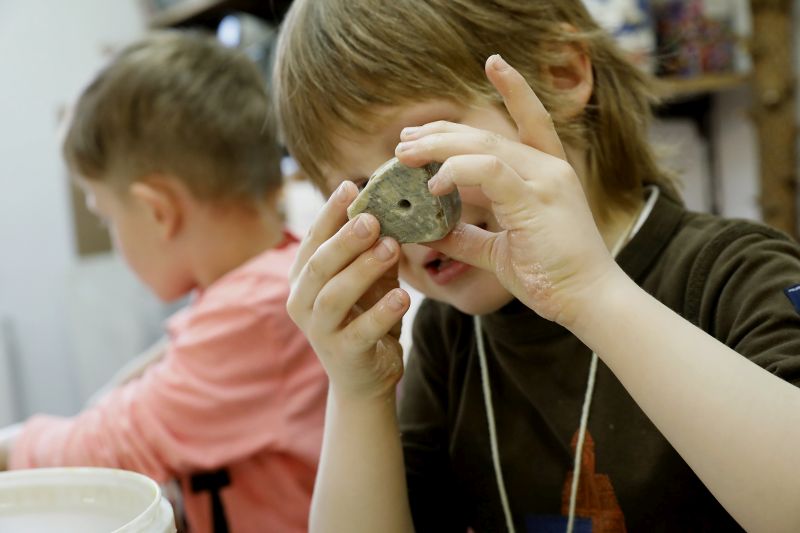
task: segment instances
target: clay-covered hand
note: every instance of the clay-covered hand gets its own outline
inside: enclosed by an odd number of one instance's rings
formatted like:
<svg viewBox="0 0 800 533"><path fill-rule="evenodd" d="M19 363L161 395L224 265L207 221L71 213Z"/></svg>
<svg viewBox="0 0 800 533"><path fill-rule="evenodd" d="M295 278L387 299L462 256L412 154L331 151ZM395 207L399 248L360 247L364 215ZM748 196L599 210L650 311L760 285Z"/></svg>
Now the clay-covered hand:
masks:
<svg viewBox="0 0 800 533"><path fill-rule="evenodd" d="M578 316L582 303L617 269L597 229L579 178L566 160L565 152L548 113L523 77L498 55L487 59L486 74L503 98L510 115L517 127L519 141L460 124L437 122L403 131L396 153L401 162L416 166L439 160L444 164L428 184L433 194L444 194L456 187L478 187L491 202L493 212L503 231L494 233L469 225L460 224L446 238L428 245L456 259L494 272L506 289L540 315L568 327Z"/></svg>
<svg viewBox="0 0 800 533"><path fill-rule="evenodd" d="M409 295L399 287L397 275L399 244L390 237L379 238L379 224L373 215L361 214L348 222L346 210L359 191L352 182L344 182L327 202L302 243L290 274L292 287L287 307L290 316L306 335L328 373L332 392L340 398L355 397L383 398L394 394L394 387L402 374L402 349L398 341L400 322L409 305Z"/></svg>

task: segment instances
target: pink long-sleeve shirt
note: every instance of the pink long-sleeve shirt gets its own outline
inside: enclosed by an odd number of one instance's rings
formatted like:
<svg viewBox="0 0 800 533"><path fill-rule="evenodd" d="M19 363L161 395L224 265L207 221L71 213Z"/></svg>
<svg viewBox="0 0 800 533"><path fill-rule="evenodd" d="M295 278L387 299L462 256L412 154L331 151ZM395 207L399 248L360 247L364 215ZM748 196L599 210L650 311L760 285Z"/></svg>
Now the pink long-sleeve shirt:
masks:
<svg viewBox="0 0 800 533"><path fill-rule="evenodd" d="M10 459L11 468L58 466L103 466L137 471L163 482L176 477L182 484L187 519L192 533L211 532L210 494L190 491L190 474L227 467L232 484L220 492L231 532L306 532L307 517L321 443L327 383L324 371L304 337L288 316L285 307L289 289L287 274L298 247L297 240L288 235L282 246L261 254L225 276L203 291L188 308L169 319L170 340L165 357L150 367L142 377L112 392L95 406L70 419L38 415L28 420L14 445Z"/></svg>

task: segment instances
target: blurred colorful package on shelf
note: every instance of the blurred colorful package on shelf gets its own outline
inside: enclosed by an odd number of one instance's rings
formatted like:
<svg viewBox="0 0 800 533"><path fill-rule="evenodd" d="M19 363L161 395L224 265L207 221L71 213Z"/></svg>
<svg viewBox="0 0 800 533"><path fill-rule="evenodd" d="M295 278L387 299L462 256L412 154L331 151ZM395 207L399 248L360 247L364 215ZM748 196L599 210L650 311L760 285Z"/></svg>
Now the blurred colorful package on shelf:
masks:
<svg viewBox="0 0 800 533"><path fill-rule="evenodd" d="M656 40L653 20L649 0L584 0L584 3L591 14L601 27L611 34L623 50L628 53L632 62L647 72L654 73L656 66L655 60Z"/></svg>
<svg viewBox="0 0 800 533"><path fill-rule="evenodd" d="M692 77L706 74L737 72L739 38L737 29L742 3L734 0L654 0L652 4L656 27L658 66L657 72L660 76L671 77Z"/></svg>

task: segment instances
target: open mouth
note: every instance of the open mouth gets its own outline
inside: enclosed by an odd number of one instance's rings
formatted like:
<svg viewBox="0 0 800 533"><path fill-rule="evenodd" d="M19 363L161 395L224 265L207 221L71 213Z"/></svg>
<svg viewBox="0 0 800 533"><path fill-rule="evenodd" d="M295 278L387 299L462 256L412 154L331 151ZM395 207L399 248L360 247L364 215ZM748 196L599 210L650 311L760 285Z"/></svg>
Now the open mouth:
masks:
<svg viewBox="0 0 800 533"><path fill-rule="evenodd" d="M425 269L433 273L437 273L449 267L454 261L453 259L446 257L442 258L437 258L425 264Z"/></svg>
<svg viewBox="0 0 800 533"><path fill-rule="evenodd" d="M445 285L453 281L471 268L468 264L446 257L440 257L425 263L425 270L434 282L439 285Z"/></svg>
<svg viewBox="0 0 800 533"><path fill-rule="evenodd" d="M425 270L435 283L440 285L444 285L453 281L471 268L471 266L467 264L449 257L442 253L432 249L425 258L423 265ZM486 229L486 224L476 224L479 228Z"/></svg>

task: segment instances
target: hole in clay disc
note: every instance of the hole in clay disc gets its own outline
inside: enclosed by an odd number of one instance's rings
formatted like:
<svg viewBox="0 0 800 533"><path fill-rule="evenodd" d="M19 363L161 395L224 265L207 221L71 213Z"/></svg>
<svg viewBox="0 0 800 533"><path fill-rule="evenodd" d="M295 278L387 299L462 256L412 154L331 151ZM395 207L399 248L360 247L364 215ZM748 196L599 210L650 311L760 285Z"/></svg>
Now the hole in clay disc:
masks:
<svg viewBox="0 0 800 533"><path fill-rule="evenodd" d="M405 199L402 199L398 201L397 206L403 209L409 209L411 206L411 202Z"/></svg>

